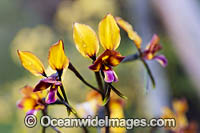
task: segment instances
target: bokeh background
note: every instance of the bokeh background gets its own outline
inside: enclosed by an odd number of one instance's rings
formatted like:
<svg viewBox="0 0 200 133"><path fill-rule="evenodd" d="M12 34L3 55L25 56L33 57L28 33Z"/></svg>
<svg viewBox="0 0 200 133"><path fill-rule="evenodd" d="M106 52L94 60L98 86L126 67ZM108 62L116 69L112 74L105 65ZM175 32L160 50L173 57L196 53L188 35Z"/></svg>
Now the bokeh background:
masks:
<svg viewBox="0 0 200 133"><path fill-rule="evenodd" d="M156 89L152 89L145 70L141 62L137 61L124 64L121 64L115 69L119 77L119 82L114 85L119 89L128 97L124 109L125 117L144 118L159 117L164 106L171 107L173 99L184 98L187 100L189 107L187 114L189 121L195 121L198 125L200 121L200 59L199 61L200 53L200 0L195 0L191 1L187 0L119 0L42 0L0 0L0 38L1 42L0 47L0 124L0 132L5 133L41 132L39 125L32 129L26 128L23 122L25 113L16 107L16 103L22 96L18 91L25 85L29 85L34 86L39 79L23 69L20 63L16 51L17 49L31 51L39 57L44 63L46 68L48 68L47 59L49 47L60 39L64 39L65 51L70 60L88 81L96 86L95 78L93 73L88 68L92 61L81 56L75 47L72 38L72 26L73 22L78 22L87 24L97 31L98 22L108 13L112 13L115 16L120 16L133 24L134 28L143 39L142 47L144 48L155 32L160 36L163 47L162 54L165 54L168 60L168 67L162 68L158 63L150 61L148 62L153 72L157 85ZM76 78L72 72L66 70L64 81L65 88L70 101L74 106L85 101L86 96L90 89L83 84ZM121 31L122 40L118 50L125 56L136 52L135 47L127 37L126 33ZM56 117L67 117L63 107L50 108L50 113ZM148 128L138 128L127 132L140 133L150 132ZM60 130L64 132L70 131L75 132L81 132L80 128L66 129L64 128ZM167 132L162 129L156 132ZM47 132L54 132L51 128Z"/></svg>

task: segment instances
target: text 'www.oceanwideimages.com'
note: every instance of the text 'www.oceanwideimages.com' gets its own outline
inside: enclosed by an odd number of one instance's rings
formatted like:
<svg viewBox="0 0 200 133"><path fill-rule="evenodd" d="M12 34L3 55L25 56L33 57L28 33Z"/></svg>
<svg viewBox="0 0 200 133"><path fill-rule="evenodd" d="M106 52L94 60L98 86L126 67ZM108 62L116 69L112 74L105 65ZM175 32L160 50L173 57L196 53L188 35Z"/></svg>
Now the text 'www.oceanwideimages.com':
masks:
<svg viewBox="0 0 200 133"><path fill-rule="evenodd" d="M105 116L104 119L97 117L99 116L91 117L93 116L89 116L86 118L52 118L49 116L42 116L40 119L40 124L44 127L50 127L48 126L55 127L67 127L65 128L74 127L116 127L120 127L128 129L131 129L139 127L174 127L176 126L176 122L175 119L171 118L166 119L158 118L153 118L149 120L148 120L144 118L138 119L140 118L126 118L128 119L123 118L119 119L120 118L108 118L108 116ZM37 118L33 115L27 115L24 121L26 126L32 128L30 127L34 127L37 123Z"/></svg>

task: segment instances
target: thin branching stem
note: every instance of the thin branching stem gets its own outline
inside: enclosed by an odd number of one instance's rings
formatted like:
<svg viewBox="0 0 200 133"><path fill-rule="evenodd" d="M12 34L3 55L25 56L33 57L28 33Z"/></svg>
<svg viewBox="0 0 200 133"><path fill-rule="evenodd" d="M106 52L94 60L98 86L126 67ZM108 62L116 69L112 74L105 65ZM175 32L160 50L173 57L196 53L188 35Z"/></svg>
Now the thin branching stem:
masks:
<svg viewBox="0 0 200 133"><path fill-rule="evenodd" d="M124 63L137 60L138 59L140 59L145 67L150 78L154 89L155 87L155 81L152 73L150 68L147 63L142 57L142 52L140 48L137 48L139 53L138 55L138 53L127 56L123 59L122 63Z"/></svg>
<svg viewBox="0 0 200 133"><path fill-rule="evenodd" d="M47 106L46 104L44 110L42 110L42 115L45 116L47 115ZM42 126L42 133L46 133L46 127Z"/></svg>
<svg viewBox="0 0 200 133"><path fill-rule="evenodd" d="M102 80L100 74L100 72L95 72L95 75L98 86L101 91L102 92L104 92ZM102 98L104 98L104 94L103 93L102 94L101 92Z"/></svg>
<svg viewBox="0 0 200 133"><path fill-rule="evenodd" d="M153 88L155 88L155 81L152 73L150 68L146 62L142 57L142 52L140 48L138 48L139 54L140 54L140 58L144 65L149 75L152 82Z"/></svg>
<svg viewBox="0 0 200 133"><path fill-rule="evenodd" d="M109 84L104 81L105 86L105 90L109 92L107 92L108 94L108 98L109 98L106 104L105 105L106 117L107 115L109 120L110 118L110 110L109 106L110 100L110 93L111 89L109 85L107 85ZM106 133L110 133L110 129L109 124L107 127L106 125L106 130L105 131Z"/></svg>
<svg viewBox="0 0 200 133"><path fill-rule="evenodd" d="M125 57L122 61L122 63L124 63L137 60L139 58L139 54L137 53L135 54L129 55Z"/></svg>
<svg viewBox="0 0 200 133"><path fill-rule="evenodd" d="M48 104L45 104L45 101L43 101L43 102L45 106L44 110L42 110L42 114L43 116L47 116L48 114L48 106L51 104L46 105ZM61 133L61 131L59 131L56 127L50 126L52 129L56 131L56 133ZM42 127L42 133L46 133L46 127ZM46 99L42 99L44 100Z"/></svg>
<svg viewBox="0 0 200 133"><path fill-rule="evenodd" d="M63 95L65 102L69 103L64 89L63 85L60 86L61 90L61 91Z"/></svg>
<svg viewBox="0 0 200 133"><path fill-rule="evenodd" d="M64 99L67 99L66 95L64 89L63 85L61 85L61 90L63 94L64 98L63 100L63 98L59 92L57 90L57 94L59 98L62 102L62 104L64 104L70 112L74 112L72 110L73 108L69 105L68 100L67 101ZM83 126L82 129L83 127L84 133L89 133L88 129L86 128L88 127ZM72 113L74 114L76 118L80 118L77 113ZM55 104L61 104L61 102L57 100Z"/></svg>
<svg viewBox="0 0 200 133"><path fill-rule="evenodd" d="M108 101L105 105L104 108L105 106L105 110L106 114L105 112L106 115L106 117L107 115L109 119L110 117L110 112L109 103L109 99ZM106 95L107 88L108 89L110 89L110 86L104 81L104 95ZM110 133L110 129L108 125L107 127L104 128L106 128L105 132L108 133ZM102 70L99 71L101 71L101 75L103 78L104 80L104 75L105 76ZM105 97L106 96L102 97L104 100ZM108 93L110 93L109 91ZM102 85L103 87L103 84ZM110 97L110 96L109 95L109 97Z"/></svg>
<svg viewBox="0 0 200 133"><path fill-rule="evenodd" d="M86 85L96 91L100 93L101 94L103 93L95 87L88 83L83 77L76 69L72 64L70 61L69 66L68 68L73 72L74 72L75 75Z"/></svg>

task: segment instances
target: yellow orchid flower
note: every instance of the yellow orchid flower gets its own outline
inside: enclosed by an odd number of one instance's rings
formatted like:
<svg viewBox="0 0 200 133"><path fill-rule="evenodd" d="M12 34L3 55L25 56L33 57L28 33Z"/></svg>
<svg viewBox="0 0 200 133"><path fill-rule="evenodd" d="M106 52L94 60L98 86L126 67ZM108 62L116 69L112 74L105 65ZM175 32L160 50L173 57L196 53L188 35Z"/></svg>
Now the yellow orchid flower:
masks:
<svg viewBox="0 0 200 133"><path fill-rule="evenodd" d="M121 56L121 54L115 51L119 46L121 38L120 35L120 30L114 18L111 14L107 14L100 22L98 28L98 35L102 46L105 50L96 60L96 55L98 51L99 47L99 42L95 33L89 26L83 24L75 23L73 27L73 36L75 44L77 49L83 56L92 58L94 61L93 65L89 66L90 69L96 72L101 70L103 71L105 76L104 80L109 83L118 81L117 75L115 73L112 69L112 67L117 66L124 58L124 56Z"/></svg>
<svg viewBox="0 0 200 133"><path fill-rule="evenodd" d="M53 74L48 77L47 76L44 70L44 67L39 58L38 58L33 54L31 52L21 51L19 50L17 51L20 58L21 63L24 67L26 69L35 75L40 75L44 77L44 78L40 80L33 90L34 92L41 91L50 87L50 90L46 100L46 103L52 103L56 101L56 95L58 87L62 85L61 81L60 80L61 74L62 76L63 69L67 68L69 64L69 61L67 57L64 52L64 45L62 40L59 40L57 43L50 47L49 52L48 60L49 64L52 69L57 71L57 73Z"/></svg>
<svg viewBox="0 0 200 133"><path fill-rule="evenodd" d="M21 89L21 93L23 94L23 98L22 99L18 101L17 105L19 108L24 110L27 114L28 116L28 114L32 114L36 115L36 114L39 110L43 110L45 107L45 105L43 101L42 102L42 98L44 98L43 94L41 93L43 92L33 92L33 88L29 86L26 86Z"/></svg>

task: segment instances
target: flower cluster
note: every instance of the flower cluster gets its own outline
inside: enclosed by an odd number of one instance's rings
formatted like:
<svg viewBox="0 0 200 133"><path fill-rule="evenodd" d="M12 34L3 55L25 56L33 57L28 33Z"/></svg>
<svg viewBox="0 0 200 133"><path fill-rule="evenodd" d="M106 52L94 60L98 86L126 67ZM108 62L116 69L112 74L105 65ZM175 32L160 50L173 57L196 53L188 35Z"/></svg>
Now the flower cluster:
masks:
<svg viewBox="0 0 200 133"><path fill-rule="evenodd" d="M47 103L54 103L56 100L56 93L59 87L62 86L61 78L63 70L64 69L68 67L69 63L69 61L64 52L64 48L63 43L61 40L57 42L57 43L50 47L49 52L48 60L49 64L53 70L56 70L57 72L49 76L45 73L44 66L41 62L35 55L30 52L24 51L17 51L20 58L21 62L24 67L25 68L33 74L37 76L43 76L43 80L42 78L35 87L33 91L34 92L41 91L46 89L50 87L50 90L47 97L46 102Z"/></svg>
<svg viewBox="0 0 200 133"><path fill-rule="evenodd" d="M18 50L17 52L23 67L29 71L34 75L42 77L34 87L25 86L22 90L22 94L25 96L18 103L18 107L23 109L29 114L34 114L40 110L45 111L49 105L60 104L66 106L68 113L72 112L78 119L80 114L82 117L86 117L86 115L98 115L102 114L107 115L111 118L124 118L123 110L124 102L121 98L127 99L120 91L113 86L113 82L117 82L119 80L117 75L113 69L121 63L125 61L128 56L123 56L117 51L116 51L120 44L121 37L120 34L120 27L125 30L128 34L129 38L134 42L137 48L139 53L137 55L143 62L148 70L152 80L153 80L148 66L144 60L156 60L160 62L163 66L166 66L167 62L166 58L162 55L156 55L157 51L161 49L159 42L159 37L155 34L146 49L142 51L141 46L142 40L140 36L135 32L130 24L119 17L114 17L110 14L108 14L99 22L98 29L98 37L93 29L89 26L84 24L76 23L73 24L73 37L75 45L77 49L83 56L91 59L92 63L88 68L95 73L97 83L98 87L95 87L86 81L72 64L69 60L65 54L63 41L59 40L56 44L52 45L49 50L48 62L50 67L55 71L55 73L47 75L45 71L45 68L40 59L30 52L26 51L22 51ZM79 115L76 112L69 104L62 81L62 77L64 70L68 69L72 71L82 82L94 91L89 92L86 102L77 106L77 111ZM107 127L103 130L107 133L111 130L113 132L119 131L122 133L126 130L122 128L111 128ZM103 47L104 51L99 55L97 55L99 50L99 43ZM42 95L43 91L47 92L46 96ZM87 131L86 127L83 127L85 132Z"/></svg>

